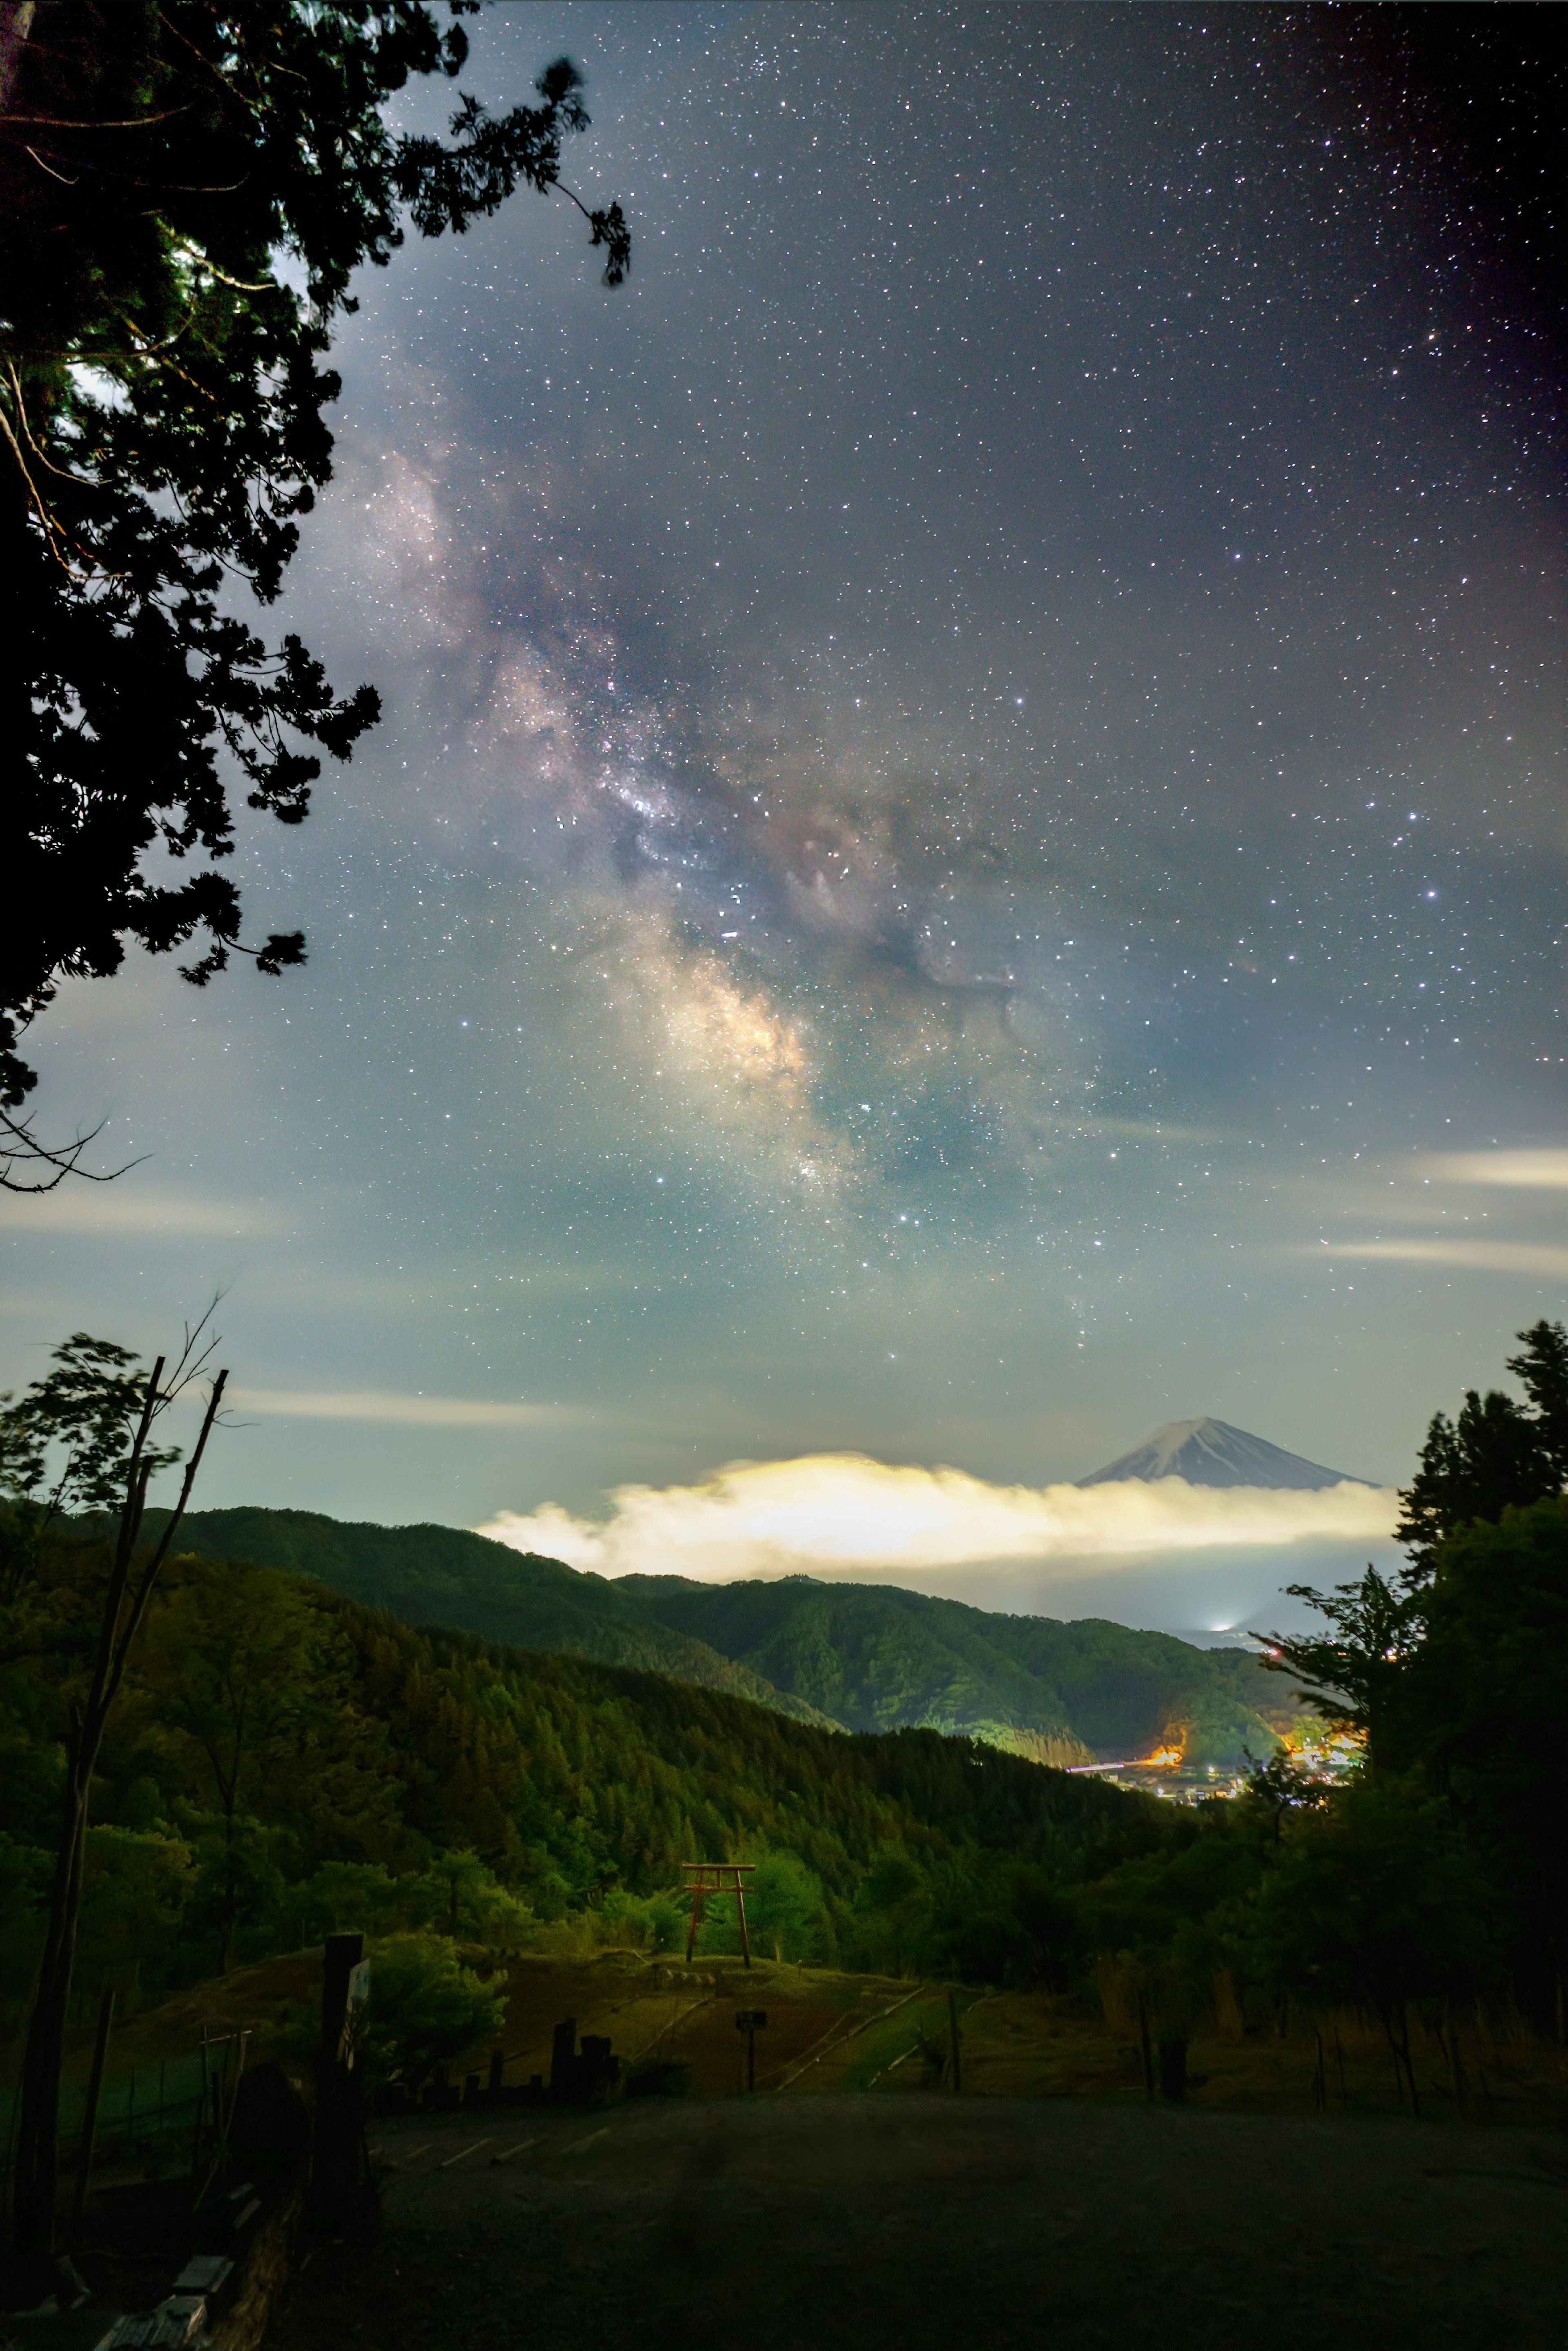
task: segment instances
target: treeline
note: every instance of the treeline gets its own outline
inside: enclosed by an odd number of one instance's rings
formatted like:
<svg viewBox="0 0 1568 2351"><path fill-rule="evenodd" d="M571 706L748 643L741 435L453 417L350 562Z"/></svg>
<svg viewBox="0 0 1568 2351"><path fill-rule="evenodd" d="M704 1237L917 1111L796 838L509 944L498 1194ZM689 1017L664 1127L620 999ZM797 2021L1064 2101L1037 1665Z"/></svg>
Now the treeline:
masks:
<svg viewBox="0 0 1568 2351"><path fill-rule="evenodd" d="M916 1726L982 1740L1051 1764L1074 1765L1176 1747L1193 1763L1237 1764L1246 1750L1261 1754L1300 1722L1301 1703L1247 1651L1206 1651L1172 1636L1108 1623L1006 1614L909 1591L798 1577L711 1585L660 1575L607 1580L459 1530L427 1524L390 1528L296 1510L242 1507L190 1514L182 1541L210 1556L237 1558L316 1578L336 1591L416 1625L462 1628L495 1642L630 1665L755 1699L797 1718L868 1732Z"/></svg>
<svg viewBox="0 0 1568 2351"><path fill-rule="evenodd" d="M1562 1730L1568 1646L1568 1332L1544 1321L1520 1333L1521 1352L1508 1362L1526 1396L1469 1392L1457 1417L1433 1417L1399 1528L1408 1564L1390 1578L1374 1570L1327 1593L1291 1586L1321 1617L1320 1632L1278 1640L1270 1664L1306 1690L1320 1716L1360 1742L1360 1763L1339 1785L1313 1775L1282 1752L1256 1770L1242 1802L1210 1810L1193 1841L1126 1861L1077 1897L1082 1943L1134 1988L1147 2012L1179 2033L1219 2005L1262 2018L1353 2010L1380 2025L1413 2101L1412 2018L1448 2040L1480 2008L1563 2043L1568 1953L1568 1759Z"/></svg>
<svg viewBox="0 0 1568 2351"><path fill-rule="evenodd" d="M977 1744L918 1731L855 1738L794 1722L744 1699L571 1657L522 1653L407 1625L282 1572L188 1555L169 1563L101 1754L87 1840L78 1983L89 1999L107 1968L148 1993L346 1925L438 1927L462 1938L519 1943L573 1918L609 1939L672 1942L684 1928L674 1895L683 1860L719 1856L759 1861L758 1933L791 1956L878 1964L919 1938L910 1897L954 1909L960 1885L984 1880L991 1913L1023 1883L1085 1884L1127 1856L1158 1852L1176 1826L1168 1807ZM12 1655L0 1667L0 1951L6 1998L25 1997L51 1863L71 1707L81 1685L105 1563L101 1543L55 1537L35 1561L31 1612L14 1609Z"/></svg>
<svg viewBox="0 0 1568 2351"><path fill-rule="evenodd" d="M1300 1713L1292 1691L1264 1674L1250 1651L1205 1651L1172 1636L1092 1618L1075 1622L993 1612L911 1591L798 1577L706 1585L672 1577L620 1578L615 1589L650 1621L698 1640L847 1727L867 1731L913 1723L972 1737L1064 1765L1138 1756L1173 1746L1193 1763L1238 1763L1245 1750L1265 1753Z"/></svg>
<svg viewBox="0 0 1568 2351"><path fill-rule="evenodd" d="M182 1543L212 1558L237 1559L316 1579L341 1594L412 1624L468 1631L493 1643L532 1650L557 1651L651 1671L769 1704L803 1720L823 1719L810 1704L784 1694L702 1641L665 1625L615 1584L539 1554L524 1553L468 1531L430 1523L394 1527L336 1520L317 1512L242 1506L188 1514ZM161 1527L166 1513L153 1510L146 1516L149 1531Z"/></svg>

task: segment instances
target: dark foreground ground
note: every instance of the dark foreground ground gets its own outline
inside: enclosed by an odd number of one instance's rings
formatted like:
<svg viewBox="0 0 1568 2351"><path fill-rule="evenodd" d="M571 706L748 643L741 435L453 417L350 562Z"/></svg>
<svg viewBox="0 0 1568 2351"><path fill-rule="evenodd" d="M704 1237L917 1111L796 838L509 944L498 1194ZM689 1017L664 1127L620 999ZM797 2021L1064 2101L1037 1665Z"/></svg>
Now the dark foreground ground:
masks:
<svg viewBox="0 0 1568 2351"><path fill-rule="evenodd" d="M316 2247L268 2333L266 2351L649 2351L724 2343L740 2351L972 2351L1038 2344L1055 2351L1251 2351L1568 2348L1568 2150L1557 2134L1195 2112L1086 2101L856 2096L637 2102L597 2115L544 2112L379 2124L373 2142L382 2170L383 2230L374 2245Z"/></svg>

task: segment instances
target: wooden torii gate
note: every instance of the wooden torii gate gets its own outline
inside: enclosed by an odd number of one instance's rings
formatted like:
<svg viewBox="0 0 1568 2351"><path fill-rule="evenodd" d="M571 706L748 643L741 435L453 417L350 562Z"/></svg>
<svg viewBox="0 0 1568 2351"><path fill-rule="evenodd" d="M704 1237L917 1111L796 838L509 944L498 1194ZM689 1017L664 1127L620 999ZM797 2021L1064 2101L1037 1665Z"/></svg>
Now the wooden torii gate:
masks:
<svg viewBox="0 0 1568 2351"><path fill-rule="evenodd" d="M683 1888L693 1896L686 1950L688 1964L693 1956L696 1937L703 1913L705 1899L709 1895L732 1892L736 1900L739 1928L743 1961L748 1970L752 1965L743 1897L742 1875L754 1869L755 1865L712 1862L691 1862L683 1864Z"/></svg>

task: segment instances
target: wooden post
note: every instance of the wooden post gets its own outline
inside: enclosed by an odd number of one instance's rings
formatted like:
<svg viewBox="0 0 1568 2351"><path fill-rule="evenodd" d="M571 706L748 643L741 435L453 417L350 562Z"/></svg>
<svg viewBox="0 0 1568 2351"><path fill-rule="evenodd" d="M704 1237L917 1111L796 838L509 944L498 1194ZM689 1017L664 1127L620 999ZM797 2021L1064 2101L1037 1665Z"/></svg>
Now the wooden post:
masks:
<svg viewBox="0 0 1568 2351"><path fill-rule="evenodd" d="M4 2168L0 2175L5 2197L8 2201L20 2099L13 2096L10 2106Z"/></svg>
<svg viewBox="0 0 1568 2351"><path fill-rule="evenodd" d="M740 1936L744 1967L750 1970L752 1963L741 1874L738 1867L733 1874L733 1881Z"/></svg>
<svg viewBox="0 0 1568 2351"><path fill-rule="evenodd" d="M326 1938L324 1952L320 2052L335 2064L340 2062L344 2053L342 2043L348 2019L350 1977L363 1956L363 1935L358 1933L336 1933Z"/></svg>
<svg viewBox="0 0 1568 2351"><path fill-rule="evenodd" d="M189 2198L192 2214L199 2199L200 2168L208 2106L208 2029L204 2026L200 2045L201 2085L195 2098Z"/></svg>
<svg viewBox="0 0 1568 2351"><path fill-rule="evenodd" d="M758 2030L765 2028L768 2022L767 2011L753 2010L744 2010L737 2012L735 2019L736 2028L745 2033L747 2044L746 2056L746 2089L748 2094L755 2094L755 2034Z"/></svg>
<svg viewBox="0 0 1568 2351"><path fill-rule="evenodd" d="M1161 2034L1158 2047L1159 2095L1167 2103L1185 2104L1187 2086L1186 2075L1188 2045L1186 2036L1179 2034Z"/></svg>
<svg viewBox="0 0 1568 2351"><path fill-rule="evenodd" d="M950 1990L948 1996L951 2074L953 2094L961 2094L962 2089L961 2066L961 2048L956 1991Z"/></svg>
<svg viewBox="0 0 1568 2351"><path fill-rule="evenodd" d="M692 1959L696 1938L702 1916L705 1884L700 1877L691 1887L692 1900L686 1949L686 1959L689 1966Z"/></svg>
<svg viewBox="0 0 1568 2351"><path fill-rule="evenodd" d="M114 1987L106 1985L101 1995L79 2147L77 2180L72 2216L72 2236L74 2241L81 2230L91 2174L98 2113L115 2001Z"/></svg>
<svg viewBox="0 0 1568 2351"><path fill-rule="evenodd" d="M321 2033L317 2060L317 2097L311 2198L316 2211L323 2220L341 2225L357 2218L363 2200L361 2173L362 2115L353 2061L351 2007L362 1988L363 1935L339 1932L327 1938L324 1949Z"/></svg>
<svg viewBox="0 0 1568 2351"><path fill-rule="evenodd" d="M222 2159L227 2162L229 2154L229 2132L245 2065L251 2030L247 2027L233 2037L234 2074L223 2117L221 2148ZM229 2059L226 2052L224 2069L224 2085L229 2084Z"/></svg>

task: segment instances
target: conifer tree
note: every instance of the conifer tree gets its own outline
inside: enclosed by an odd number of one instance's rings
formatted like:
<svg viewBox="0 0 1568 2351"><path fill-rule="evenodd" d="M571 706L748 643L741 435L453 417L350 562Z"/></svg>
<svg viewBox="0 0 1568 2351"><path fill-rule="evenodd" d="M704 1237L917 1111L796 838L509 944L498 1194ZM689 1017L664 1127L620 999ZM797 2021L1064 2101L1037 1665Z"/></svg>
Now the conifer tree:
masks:
<svg viewBox="0 0 1568 2351"><path fill-rule="evenodd" d="M1568 1479L1568 1333L1562 1323L1542 1321L1518 1333L1522 1351L1506 1363L1526 1391L1527 1406L1501 1391L1469 1392L1453 1421L1439 1410L1432 1418L1411 1486L1402 1493L1403 1511L1395 1533L1411 1555L1403 1581L1414 1590L1429 1582L1438 1548L1446 1537L1469 1524L1498 1522L1506 1508L1528 1505L1560 1492Z"/></svg>

